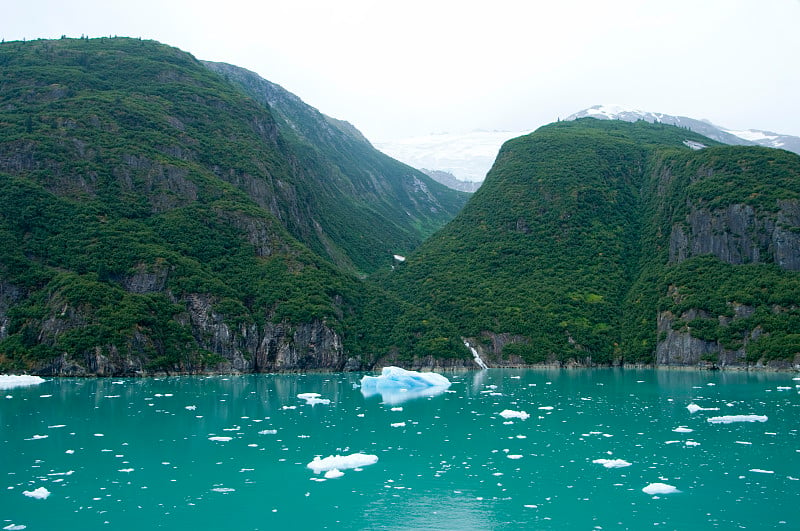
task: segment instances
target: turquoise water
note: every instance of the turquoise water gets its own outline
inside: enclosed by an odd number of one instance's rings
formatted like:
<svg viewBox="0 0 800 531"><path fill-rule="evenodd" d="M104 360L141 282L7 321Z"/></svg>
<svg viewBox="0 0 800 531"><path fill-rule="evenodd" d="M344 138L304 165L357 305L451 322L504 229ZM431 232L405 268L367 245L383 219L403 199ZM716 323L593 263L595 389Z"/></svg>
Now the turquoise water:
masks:
<svg viewBox="0 0 800 531"><path fill-rule="evenodd" d="M98 529L474 529L800 529L796 504L800 497L800 382L796 374L643 370L490 370L481 372L444 373L453 383L445 394L385 404L380 396L364 397L358 387L360 374L261 375L138 379L53 379L35 386L0 390L0 528L37 530ZM329 479L305 466L317 456L360 454L377 455L377 462ZM734 415L767 416L766 422L710 423L707 418ZM674 486L678 493L651 495L641 490L654 482ZM310 405L296 395L315 392L331 403ZM625 460L630 466L609 469L594 460ZM51 494L43 500L23 494L42 487ZM528 413L527 419L500 416L504 410ZM691 403L714 410L688 411Z"/></svg>

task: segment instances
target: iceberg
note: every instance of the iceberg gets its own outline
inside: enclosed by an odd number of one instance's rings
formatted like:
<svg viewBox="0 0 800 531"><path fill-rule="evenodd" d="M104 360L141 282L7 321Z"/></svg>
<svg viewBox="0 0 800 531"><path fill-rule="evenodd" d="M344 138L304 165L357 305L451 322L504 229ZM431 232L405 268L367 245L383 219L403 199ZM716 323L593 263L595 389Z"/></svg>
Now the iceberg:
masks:
<svg viewBox="0 0 800 531"><path fill-rule="evenodd" d="M524 420L529 418L531 415L524 411L518 411L510 410L506 409L499 413L500 416L506 419L517 418Z"/></svg>
<svg viewBox="0 0 800 531"><path fill-rule="evenodd" d="M607 468L619 468L631 466L631 463L626 461L622 459L596 459L591 462L597 464L601 464Z"/></svg>
<svg viewBox="0 0 800 531"><path fill-rule="evenodd" d="M42 378L37 376L25 375L0 375L0 390L5 390L19 387L23 387L41 384L46 381Z"/></svg>
<svg viewBox="0 0 800 531"><path fill-rule="evenodd" d="M378 456L368 454L357 453L344 456L340 455L332 455L322 459L317 455L311 462L307 464L307 468L311 469L317 474L324 471L326 472L334 470L340 471L348 469L359 468L374 464L378 461Z"/></svg>
<svg viewBox="0 0 800 531"><path fill-rule="evenodd" d="M23 491L23 495L36 499L45 499L50 496L51 493L44 487L40 487L31 491Z"/></svg>
<svg viewBox="0 0 800 531"><path fill-rule="evenodd" d="M763 415L729 415L725 416L711 417L706 420L711 423L720 423L749 422L766 422L768 419L768 417Z"/></svg>
<svg viewBox="0 0 800 531"><path fill-rule="evenodd" d="M675 487L667 484L661 483L652 483L642 489L642 491L650 495L665 494L679 493L680 491Z"/></svg>
<svg viewBox="0 0 800 531"><path fill-rule="evenodd" d="M386 404L397 404L416 398L431 397L444 393L452 383L447 378L437 373L410 371L398 367L390 366L383 368L380 376L363 376L361 380L361 391L365 398L380 394Z"/></svg>

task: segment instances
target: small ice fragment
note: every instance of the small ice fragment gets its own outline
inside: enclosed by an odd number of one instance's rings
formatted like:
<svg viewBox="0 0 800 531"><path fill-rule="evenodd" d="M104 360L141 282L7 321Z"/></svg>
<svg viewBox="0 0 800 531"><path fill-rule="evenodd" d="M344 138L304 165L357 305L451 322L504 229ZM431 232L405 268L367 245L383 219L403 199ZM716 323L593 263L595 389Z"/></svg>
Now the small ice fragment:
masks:
<svg viewBox="0 0 800 531"><path fill-rule="evenodd" d="M688 433L693 432L693 430L689 428L682 426L680 426L672 430L673 432L682 433Z"/></svg>
<svg viewBox="0 0 800 531"><path fill-rule="evenodd" d="M694 413L698 411L715 411L720 409L718 408L704 408L696 404L692 403L690 403L687 407L690 413Z"/></svg>
<svg viewBox="0 0 800 531"><path fill-rule="evenodd" d="M358 468L374 464L378 461L378 456L374 455L358 453L354 453L346 456L338 455L332 455L321 459L318 455L306 466L318 474L323 471L327 471L335 469L342 470L354 468Z"/></svg>
<svg viewBox="0 0 800 531"><path fill-rule="evenodd" d="M51 493L44 487L40 487L31 491L24 491L23 494L28 497L36 499L46 499Z"/></svg>
<svg viewBox="0 0 800 531"><path fill-rule="evenodd" d="M297 406L289 406L284 405L281 409L285 410L296 409L297 409Z"/></svg>
<svg viewBox="0 0 800 531"><path fill-rule="evenodd" d="M631 463L622 459L596 459L591 462L597 464L601 464L607 468L621 468L631 466Z"/></svg>
<svg viewBox="0 0 800 531"><path fill-rule="evenodd" d="M694 441L689 440L691 441L685 441L685 446L699 446L701 443Z"/></svg>
<svg viewBox="0 0 800 531"><path fill-rule="evenodd" d="M774 472L774 471L759 469L750 469L749 471L751 472L769 474L773 474Z"/></svg>
<svg viewBox="0 0 800 531"><path fill-rule="evenodd" d="M118 471L120 472L129 473L134 471L134 469L132 468L127 468L123 469L119 469Z"/></svg>
<svg viewBox="0 0 800 531"><path fill-rule="evenodd" d="M661 483L652 483L642 489L642 491L650 495L665 494L679 493L680 491L675 487L667 484Z"/></svg>
<svg viewBox="0 0 800 531"><path fill-rule="evenodd" d="M72 449L69 449L64 452L67 454L73 454L76 452Z"/></svg>
<svg viewBox="0 0 800 531"><path fill-rule="evenodd" d="M499 413L500 416L506 419L514 418L518 418L522 420L528 419L531 416L527 412L523 411L518 411L510 410L506 409Z"/></svg>
<svg viewBox="0 0 800 531"><path fill-rule="evenodd" d="M335 468L334 468L325 472L324 477L327 479L332 479L341 477L345 474L339 470Z"/></svg>
<svg viewBox="0 0 800 531"><path fill-rule="evenodd" d="M392 406L391 411L403 411L403 407L393 407Z"/></svg>
<svg viewBox="0 0 800 531"><path fill-rule="evenodd" d="M318 393L301 393L297 395L297 399L298 398L306 401L307 405L324 404L330 404L330 399L323 399L319 397L322 396Z"/></svg>
<svg viewBox="0 0 800 531"><path fill-rule="evenodd" d="M3 530L8 531L21 531L27 528L25 527L27 526L20 524L14 524L12 523L2 528Z"/></svg>
<svg viewBox="0 0 800 531"><path fill-rule="evenodd" d="M552 406L542 406L537 409L541 410L552 410L555 408Z"/></svg>
<svg viewBox="0 0 800 531"><path fill-rule="evenodd" d="M272 435L277 434L277 430L275 429L266 429L258 432L259 435Z"/></svg>
<svg viewBox="0 0 800 531"><path fill-rule="evenodd" d="M211 441L226 442L232 440L232 437L226 436L213 436L208 438Z"/></svg>
<svg viewBox="0 0 800 531"><path fill-rule="evenodd" d="M189 405L184 407L186 408L184 409L192 411L196 410L197 406L195 405Z"/></svg>
<svg viewBox="0 0 800 531"><path fill-rule="evenodd" d="M712 417L707 419L708 422L713 423L720 423L749 422L766 422L768 419L768 417L763 415L728 415L726 416Z"/></svg>
<svg viewBox="0 0 800 531"><path fill-rule="evenodd" d="M41 384L46 381L42 378L37 376L23 375L0 375L0 389L3 390L12 389L12 388L29 386Z"/></svg>
<svg viewBox="0 0 800 531"><path fill-rule="evenodd" d="M734 442L737 444L747 445L751 445L754 443L745 441L738 441L738 440Z"/></svg>
<svg viewBox="0 0 800 531"><path fill-rule="evenodd" d="M234 492L235 492L235 488L216 487L218 488L212 488L211 490L215 492L225 493Z"/></svg>
<svg viewBox="0 0 800 531"><path fill-rule="evenodd" d="M405 427L407 423L403 422L397 422L395 423L391 423L390 426L393 427Z"/></svg>
<svg viewBox="0 0 800 531"><path fill-rule="evenodd" d="M508 457L507 458L514 460L521 459L523 456L519 454L510 454L506 456Z"/></svg>

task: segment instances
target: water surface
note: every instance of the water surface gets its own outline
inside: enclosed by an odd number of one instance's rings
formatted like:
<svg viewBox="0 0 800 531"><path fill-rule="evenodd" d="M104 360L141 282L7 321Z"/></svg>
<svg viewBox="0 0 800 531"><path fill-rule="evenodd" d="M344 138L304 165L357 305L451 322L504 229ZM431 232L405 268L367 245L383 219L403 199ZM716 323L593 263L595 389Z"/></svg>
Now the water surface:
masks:
<svg viewBox="0 0 800 531"><path fill-rule="evenodd" d="M796 374L649 370L492 370L444 374L454 383L444 394L398 402L361 394L358 374L261 375L135 379L53 379L36 386L0 391L0 528L25 529L274 529L292 526L297 529L697 529L800 529L795 503L800 499L800 382ZM306 467L315 456L375 454L379 461L330 480ZM767 416L765 422L711 423L708 418L735 415ZM679 492L651 495L641 489L655 483L670 485ZM331 402L310 405L296 395L315 392ZM631 465L608 469L599 460L623 460ZM27 495L40 487L51 493L44 500ZM688 404L713 409L690 412ZM506 418L499 414L507 410L519 415Z"/></svg>

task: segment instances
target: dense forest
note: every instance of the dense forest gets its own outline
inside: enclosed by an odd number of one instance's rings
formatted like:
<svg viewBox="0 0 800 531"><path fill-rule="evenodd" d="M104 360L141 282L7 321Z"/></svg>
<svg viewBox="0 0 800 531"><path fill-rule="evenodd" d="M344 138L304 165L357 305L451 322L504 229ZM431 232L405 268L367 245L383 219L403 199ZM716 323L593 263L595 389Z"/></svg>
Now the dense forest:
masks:
<svg viewBox="0 0 800 531"><path fill-rule="evenodd" d="M451 190L375 150L351 124L322 115L282 88L236 66L201 62L185 52L151 41L117 38L2 43L0 56L0 370L60 375L133 375L214 371L359 370L390 362L410 366L471 366L470 341L492 365L657 363L664 365L745 366L759 363L792 364L800 353L800 156L776 149L722 145L684 129L658 124L584 120L554 123L505 144L483 186L472 196Z"/></svg>

